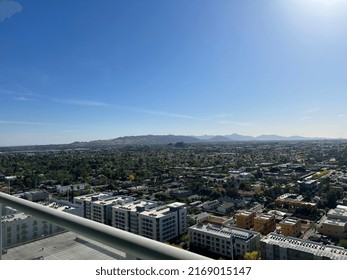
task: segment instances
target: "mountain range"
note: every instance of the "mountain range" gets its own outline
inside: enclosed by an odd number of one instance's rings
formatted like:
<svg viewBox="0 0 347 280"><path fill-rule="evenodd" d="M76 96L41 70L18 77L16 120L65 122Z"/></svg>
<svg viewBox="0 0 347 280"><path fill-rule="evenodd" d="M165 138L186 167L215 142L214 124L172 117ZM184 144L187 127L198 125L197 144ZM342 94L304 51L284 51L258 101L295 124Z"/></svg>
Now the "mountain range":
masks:
<svg viewBox="0 0 347 280"><path fill-rule="evenodd" d="M97 140L85 142L75 142L68 144L35 145L15 147L16 146L4 147L0 147L0 150L22 151L56 149L71 149L98 148L120 146L125 146L162 145L168 145L170 144L175 147L184 147L184 143L220 143L251 142L274 141L309 141L332 140L346 140L344 139L335 139L316 137L312 138L300 136L290 136L290 137L275 135L261 135L256 137L237 134L235 133L230 135L208 135L196 136L174 135L151 135L127 136L106 140Z"/></svg>
<svg viewBox="0 0 347 280"><path fill-rule="evenodd" d="M288 137L276 135L262 135L255 137L251 136L247 136L234 133L230 135L211 135L195 136L173 135L152 135L130 136L119 137L114 139L106 140L98 140L87 142L74 142L69 145L82 147L93 146L136 145L143 145L166 144L175 143L179 142L190 143L207 143L209 142L214 143L229 142L252 141L294 141L317 140L325 140L325 138L311 138L299 136L292 136Z"/></svg>

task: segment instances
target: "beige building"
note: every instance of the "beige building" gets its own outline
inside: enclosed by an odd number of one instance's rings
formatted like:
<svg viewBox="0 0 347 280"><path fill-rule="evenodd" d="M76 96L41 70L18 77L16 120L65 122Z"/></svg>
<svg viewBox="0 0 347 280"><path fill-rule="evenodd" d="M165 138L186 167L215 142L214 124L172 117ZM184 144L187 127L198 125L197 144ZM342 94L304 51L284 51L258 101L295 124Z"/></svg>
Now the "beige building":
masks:
<svg viewBox="0 0 347 280"><path fill-rule="evenodd" d="M318 231L322 234L331 237L340 239L341 238L347 238L347 224L345 221L341 221L336 219L326 219L324 222L323 221L318 229Z"/></svg>
<svg viewBox="0 0 347 280"><path fill-rule="evenodd" d="M253 228L254 224L254 221L255 213L250 211L242 210L243 211L238 211L235 215L236 223L236 227L245 229L249 229Z"/></svg>
<svg viewBox="0 0 347 280"><path fill-rule="evenodd" d="M341 238L347 238L347 206L339 205L334 209L330 209L327 213L326 217L323 218L320 222L320 226L318 227L318 231L322 234L326 235L327 236L340 239Z"/></svg>
<svg viewBox="0 0 347 280"><path fill-rule="evenodd" d="M300 195L287 193L278 197L275 201L276 206L285 208L300 209L312 209L317 207L317 205L316 203L306 202L304 201L302 196Z"/></svg>
<svg viewBox="0 0 347 280"><path fill-rule="evenodd" d="M275 231L276 227L276 224L275 215L269 214L260 214L259 216L255 216L254 219L254 226L253 230L259 232L263 235L267 235L269 233Z"/></svg>
<svg viewBox="0 0 347 280"><path fill-rule="evenodd" d="M300 237L301 233L301 220L296 218L287 218L282 221L279 224L281 228L281 231L282 235L287 236L296 237Z"/></svg>

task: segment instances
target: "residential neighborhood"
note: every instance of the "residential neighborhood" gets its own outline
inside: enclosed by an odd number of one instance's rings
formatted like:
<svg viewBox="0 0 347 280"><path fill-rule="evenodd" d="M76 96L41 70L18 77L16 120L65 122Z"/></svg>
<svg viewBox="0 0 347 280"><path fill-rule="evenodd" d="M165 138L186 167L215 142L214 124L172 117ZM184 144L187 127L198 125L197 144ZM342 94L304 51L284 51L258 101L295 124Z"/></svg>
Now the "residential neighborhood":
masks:
<svg viewBox="0 0 347 280"><path fill-rule="evenodd" d="M0 191L38 203L61 205L65 209L87 219L214 258L231 259L327 259L345 259L347 244L347 147L346 141L315 141L279 142L253 142L190 144L179 145L125 146L112 148L68 149L18 151L2 148L0 155ZM16 245L57 233L62 229L51 227L49 231L43 231L40 220L35 223L24 214L4 206L2 220L3 248ZM301 253L305 248L317 248L337 250L335 254ZM294 247L299 253L276 254L274 250L289 250L287 244L293 244L293 239L303 245ZM274 249L269 250L270 241Z"/></svg>

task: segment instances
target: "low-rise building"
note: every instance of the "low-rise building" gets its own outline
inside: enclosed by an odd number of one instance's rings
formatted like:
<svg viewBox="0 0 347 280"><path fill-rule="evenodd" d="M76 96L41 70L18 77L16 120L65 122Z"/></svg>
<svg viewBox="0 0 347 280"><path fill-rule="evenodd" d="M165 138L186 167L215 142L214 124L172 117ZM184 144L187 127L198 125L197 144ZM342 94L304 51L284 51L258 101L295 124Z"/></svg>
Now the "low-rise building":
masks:
<svg viewBox="0 0 347 280"><path fill-rule="evenodd" d="M278 197L275 201L276 206L280 207L298 209L312 209L317 207L317 203L303 201L303 197L300 195L287 193Z"/></svg>
<svg viewBox="0 0 347 280"><path fill-rule="evenodd" d="M245 229L249 229L253 228L254 224L254 222L255 212L243 210L242 211L238 211L235 215L236 223L236 227Z"/></svg>
<svg viewBox="0 0 347 280"><path fill-rule="evenodd" d="M81 191L85 189L86 185L87 184L76 184L72 185L63 185L65 186L60 185L56 185L56 190L58 194L64 195L71 192L76 191Z"/></svg>
<svg viewBox="0 0 347 280"><path fill-rule="evenodd" d="M330 209L327 213L326 217L322 217L324 218L320 221L320 226L318 227L318 231L322 234L330 237L338 239L343 238L347 238L347 206L342 205L338 205L335 209Z"/></svg>
<svg viewBox="0 0 347 280"><path fill-rule="evenodd" d="M203 212L195 215L191 215L188 219L189 219L189 224L191 225L196 224L200 222L206 221L210 218L209 217L210 214L206 212Z"/></svg>
<svg viewBox="0 0 347 280"><path fill-rule="evenodd" d="M347 250L342 247L340 247L329 245L324 245L321 243L314 242L292 237L287 237L283 235L274 233L271 233L261 239L260 244L261 259L266 260L347 260Z"/></svg>
<svg viewBox="0 0 347 280"><path fill-rule="evenodd" d="M225 201L227 202L221 202L219 206L217 208L215 212L223 215L230 214L228 213L232 212L235 207L235 204L233 202L229 202Z"/></svg>
<svg viewBox="0 0 347 280"><path fill-rule="evenodd" d="M260 232L263 235L267 235L267 234L276 230L276 224L275 215L269 214L264 213L254 217L254 226L253 230L256 231Z"/></svg>
<svg viewBox="0 0 347 280"><path fill-rule="evenodd" d="M300 219L288 217L279 223L281 230L282 235L296 237L300 237L301 233L301 221Z"/></svg>
<svg viewBox="0 0 347 280"><path fill-rule="evenodd" d="M220 204L221 203L217 200L212 200L214 201L207 201L201 204L202 209L205 210L213 210L217 208Z"/></svg>
<svg viewBox="0 0 347 280"><path fill-rule="evenodd" d="M23 198L33 202L43 201L48 200L49 196L50 195L46 192L40 191L28 191L23 193Z"/></svg>
<svg viewBox="0 0 347 280"><path fill-rule="evenodd" d="M208 223L198 223L188 229L189 235L189 247L202 250L225 257L242 259L246 253L258 250L260 239L260 234L257 232L234 227L226 227Z"/></svg>

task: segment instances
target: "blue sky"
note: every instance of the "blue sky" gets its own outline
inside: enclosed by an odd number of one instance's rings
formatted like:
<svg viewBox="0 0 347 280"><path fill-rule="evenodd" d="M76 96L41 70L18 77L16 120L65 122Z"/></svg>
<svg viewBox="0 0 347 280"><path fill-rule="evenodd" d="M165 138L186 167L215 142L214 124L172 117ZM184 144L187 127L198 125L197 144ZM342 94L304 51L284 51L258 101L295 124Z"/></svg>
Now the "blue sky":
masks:
<svg viewBox="0 0 347 280"><path fill-rule="evenodd" d="M59 143L114 138L127 135L162 134L193 135L236 133L255 136L265 134L293 135L347 138L347 16L347 1L337 0L241 0L108 0L92 1L0 0L0 146Z"/></svg>

